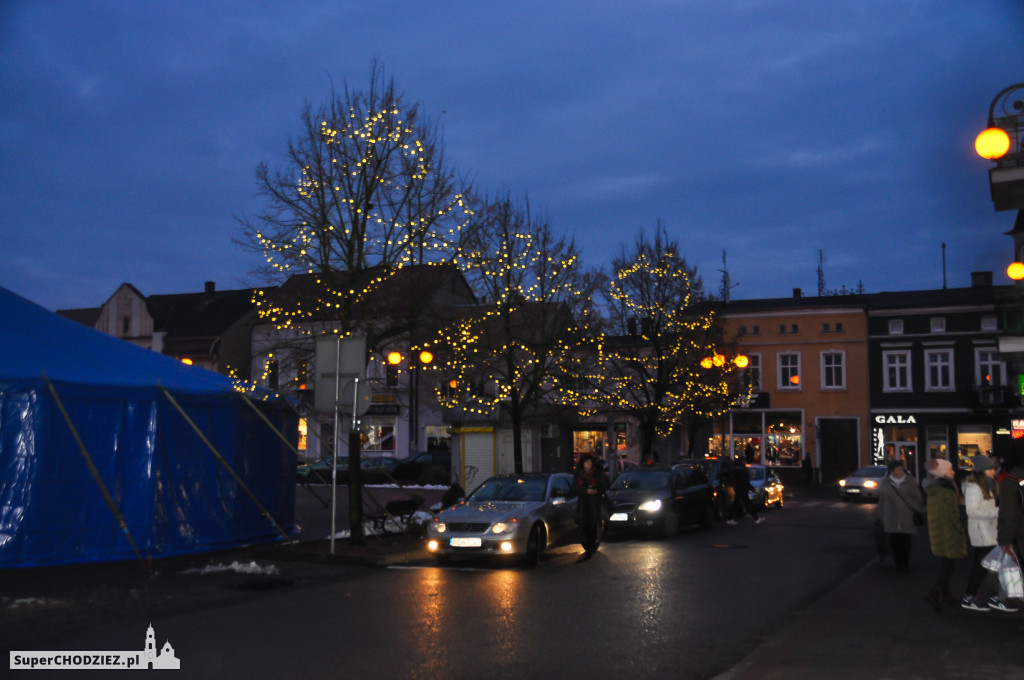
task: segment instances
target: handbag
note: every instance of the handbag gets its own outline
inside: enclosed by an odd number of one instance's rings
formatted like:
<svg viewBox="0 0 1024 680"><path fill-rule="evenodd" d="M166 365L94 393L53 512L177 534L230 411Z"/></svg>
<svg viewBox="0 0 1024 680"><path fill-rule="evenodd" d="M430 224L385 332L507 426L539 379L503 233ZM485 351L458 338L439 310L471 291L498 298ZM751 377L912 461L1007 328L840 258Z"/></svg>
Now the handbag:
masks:
<svg viewBox="0 0 1024 680"><path fill-rule="evenodd" d="M894 489L895 493L912 512L912 521L915 526L921 526L925 524L925 518L923 513L913 508L899 492L898 489Z"/></svg>

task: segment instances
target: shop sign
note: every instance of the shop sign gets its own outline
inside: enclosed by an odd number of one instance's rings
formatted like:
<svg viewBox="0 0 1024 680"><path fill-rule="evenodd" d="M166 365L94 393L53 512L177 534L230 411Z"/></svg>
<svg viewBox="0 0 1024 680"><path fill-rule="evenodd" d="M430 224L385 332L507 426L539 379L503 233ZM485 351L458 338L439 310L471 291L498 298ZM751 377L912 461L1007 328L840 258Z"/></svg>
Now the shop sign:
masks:
<svg viewBox="0 0 1024 680"><path fill-rule="evenodd" d="M882 425L905 424L917 424L916 418L912 415L877 415L874 419L876 423Z"/></svg>
<svg viewBox="0 0 1024 680"><path fill-rule="evenodd" d="M1024 419L1011 419L1011 434L1012 438L1017 439L1024 438Z"/></svg>
<svg viewBox="0 0 1024 680"><path fill-rule="evenodd" d="M394 415L396 416L400 414L400 406L397 404L371 404L366 415Z"/></svg>

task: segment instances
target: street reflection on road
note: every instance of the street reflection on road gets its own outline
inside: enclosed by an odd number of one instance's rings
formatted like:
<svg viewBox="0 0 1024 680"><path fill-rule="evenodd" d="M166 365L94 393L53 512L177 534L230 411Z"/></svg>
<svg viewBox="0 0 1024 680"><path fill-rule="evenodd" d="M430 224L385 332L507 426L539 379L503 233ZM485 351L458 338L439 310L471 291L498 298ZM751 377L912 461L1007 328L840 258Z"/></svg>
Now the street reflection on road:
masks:
<svg viewBox="0 0 1024 680"><path fill-rule="evenodd" d="M650 641L666 634L667 597L666 574L671 572L668 563L670 553L662 544L638 544L631 547L630 565L634 570L623 584L627 591L623 600L624 604L633 610L624 612L623 620L637 626L635 639L641 641Z"/></svg>
<svg viewBox="0 0 1024 680"><path fill-rule="evenodd" d="M498 660L515 659L523 633L517 630L522 618L519 603L523 579L522 573L515 569L480 570L471 572L440 569L422 569L416 571L418 582L410 591L416 594L409 603L409 612L416 632L409 639L420 665L417 670L417 677L430 678L441 677L455 667L460 656L483 654ZM451 613L460 611L462 615L455 617Z"/></svg>

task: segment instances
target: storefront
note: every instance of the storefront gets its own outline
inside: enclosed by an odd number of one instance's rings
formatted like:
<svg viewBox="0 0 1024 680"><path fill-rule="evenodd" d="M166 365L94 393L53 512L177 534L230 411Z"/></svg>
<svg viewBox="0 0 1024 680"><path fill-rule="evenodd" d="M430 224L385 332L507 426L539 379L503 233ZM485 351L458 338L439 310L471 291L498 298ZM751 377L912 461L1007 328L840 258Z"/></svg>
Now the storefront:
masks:
<svg viewBox="0 0 1024 680"><path fill-rule="evenodd" d="M998 453L1001 438L1007 440L1004 444L1009 445L1009 436L997 438L998 434L1009 434L1008 429L993 422L978 422L977 417L969 414L900 413L896 414L877 414L873 416L872 433L872 464L883 465L894 459L901 459L909 471L920 480L924 474L924 463L931 458L940 458L953 461L957 468L970 467L967 459L973 455Z"/></svg>
<svg viewBox="0 0 1024 680"><path fill-rule="evenodd" d="M590 454L600 459L604 460L607 452L614 451L620 460L625 459L627 447L627 429L625 423L615 423L610 426L599 429L581 429L588 426L584 425L572 431L573 468L583 454ZM609 445L609 430L614 440L613 445Z"/></svg>
<svg viewBox="0 0 1024 680"><path fill-rule="evenodd" d="M774 410L735 410L723 415L721 422L721 434L716 433L709 440L709 455L739 457L747 462L779 467L800 467L804 456L804 411Z"/></svg>

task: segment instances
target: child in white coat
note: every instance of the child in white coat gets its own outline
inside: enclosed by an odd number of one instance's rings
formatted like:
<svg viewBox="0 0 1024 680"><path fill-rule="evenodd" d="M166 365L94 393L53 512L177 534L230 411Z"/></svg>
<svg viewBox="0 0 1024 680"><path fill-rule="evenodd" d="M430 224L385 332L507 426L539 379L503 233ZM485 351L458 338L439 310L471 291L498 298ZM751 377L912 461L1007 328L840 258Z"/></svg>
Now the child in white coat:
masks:
<svg viewBox="0 0 1024 680"><path fill-rule="evenodd" d="M973 472L963 481L962 488L966 508L968 536L970 543L974 548L974 562L967 582L966 593L960 604L963 608L975 611L997 610L1007 612L1014 612L1018 610L996 596L989 597L986 601L980 601L977 597L978 590L987 572L981 564L983 558L996 544L996 530L998 511L996 500L995 465L989 457L984 455L973 456Z"/></svg>

